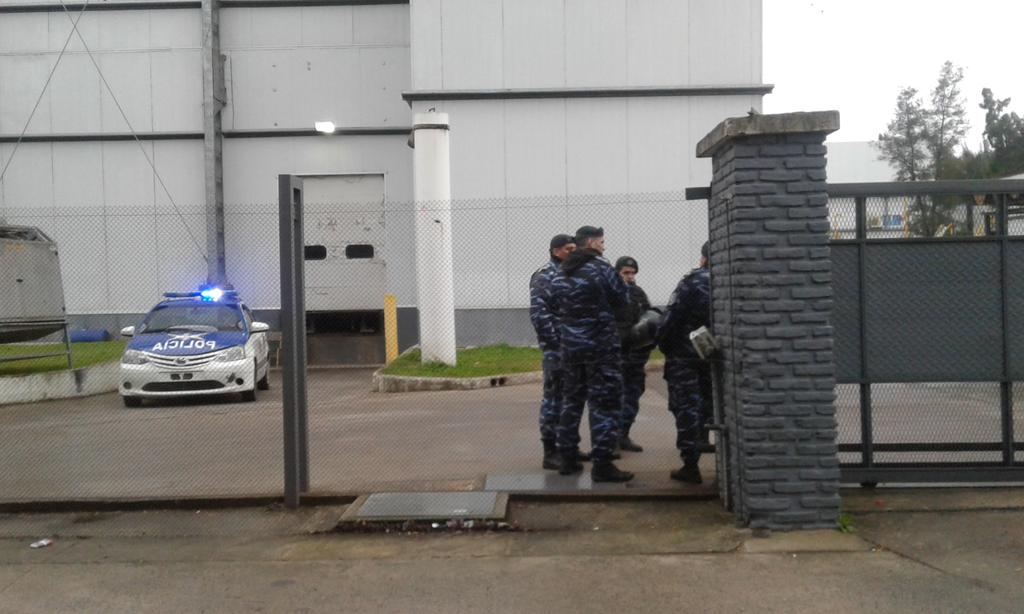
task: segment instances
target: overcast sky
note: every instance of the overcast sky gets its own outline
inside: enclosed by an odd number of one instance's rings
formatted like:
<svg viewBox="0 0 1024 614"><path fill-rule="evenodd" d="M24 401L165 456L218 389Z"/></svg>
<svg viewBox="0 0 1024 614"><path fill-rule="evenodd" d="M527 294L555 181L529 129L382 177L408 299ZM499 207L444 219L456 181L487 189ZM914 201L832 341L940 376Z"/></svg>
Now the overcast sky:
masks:
<svg viewBox="0 0 1024 614"><path fill-rule="evenodd" d="M764 98L765 113L807 110L839 109L842 129L829 138L835 141L874 140L890 120L898 91L903 85L916 87L925 99L935 83L941 66L947 59L963 67L966 75L961 87L966 98L971 126L967 145L976 150L984 128L984 112L979 107L982 87L990 87L998 98L1013 97L1010 109L1024 116L1024 1L1010 0L763 0L764 28L764 82L775 84L775 91Z"/></svg>

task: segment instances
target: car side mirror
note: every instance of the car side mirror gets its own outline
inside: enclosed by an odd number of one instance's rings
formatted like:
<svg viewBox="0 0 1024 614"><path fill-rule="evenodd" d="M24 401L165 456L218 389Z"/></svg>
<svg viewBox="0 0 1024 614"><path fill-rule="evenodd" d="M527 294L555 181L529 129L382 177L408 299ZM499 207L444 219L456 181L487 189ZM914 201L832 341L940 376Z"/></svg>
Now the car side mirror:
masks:
<svg viewBox="0 0 1024 614"><path fill-rule="evenodd" d="M252 333L264 333L270 331L270 327L268 324L261 322L253 322L250 328Z"/></svg>
<svg viewBox="0 0 1024 614"><path fill-rule="evenodd" d="M135 326L129 326L124 328L120 332L121 336L126 337L133 337L135 333Z"/></svg>

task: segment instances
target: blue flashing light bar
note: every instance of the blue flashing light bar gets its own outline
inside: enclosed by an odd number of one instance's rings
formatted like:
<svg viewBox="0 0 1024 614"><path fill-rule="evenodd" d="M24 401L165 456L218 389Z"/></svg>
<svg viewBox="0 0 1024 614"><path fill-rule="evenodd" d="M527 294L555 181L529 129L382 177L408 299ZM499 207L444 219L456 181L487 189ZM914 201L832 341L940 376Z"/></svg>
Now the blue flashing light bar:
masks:
<svg viewBox="0 0 1024 614"><path fill-rule="evenodd" d="M165 292L163 297L171 299L197 298L205 302L217 302L224 298L237 299L238 295L236 291L229 289L225 289L216 286L202 287L200 290L188 292Z"/></svg>
<svg viewBox="0 0 1024 614"><path fill-rule="evenodd" d="M220 300L225 294L223 290L217 287L212 287L200 291L199 294L203 301L211 301L215 302Z"/></svg>

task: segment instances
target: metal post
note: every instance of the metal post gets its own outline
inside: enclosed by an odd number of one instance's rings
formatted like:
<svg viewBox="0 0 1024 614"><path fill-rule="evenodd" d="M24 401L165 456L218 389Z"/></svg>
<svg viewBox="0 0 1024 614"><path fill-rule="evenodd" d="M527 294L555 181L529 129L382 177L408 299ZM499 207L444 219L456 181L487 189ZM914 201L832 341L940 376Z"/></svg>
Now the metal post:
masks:
<svg viewBox="0 0 1024 614"><path fill-rule="evenodd" d="M67 362L69 371L74 369L73 362L72 347L68 325L67 320L65 320L63 327L65 345L65 349L67 353Z"/></svg>
<svg viewBox="0 0 1024 614"><path fill-rule="evenodd" d="M309 490L306 373L306 326L304 305L302 179L289 175L279 175L279 216L281 289L282 369L285 503L288 508L296 508L300 502L300 494Z"/></svg>
<svg viewBox="0 0 1024 614"><path fill-rule="evenodd" d="M975 236L975 205L973 197L966 197L966 214L967 236Z"/></svg>
<svg viewBox="0 0 1024 614"><path fill-rule="evenodd" d="M202 22L203 102L204 158L208 279L208 283L225 284L226 279L224 228L223 169L221 111L227 100L224 78L224 61L220 51L219 30L219 0L201 0Z"/></svg>
<svg viewBox="0 0 1024 614"><path fill-rule="evenodd" d="M1002 461L1004 465L1013 466L1015 459L1014 441L1015 437L1013 413L1013 385L1009 372L1009 325L1008 282L1008 248L1009 222L1007 194L1000 194L997 199L999 221L998 225L1000 252L1001 324L1002 358L1002 380L1000 384L1001 431L1002 437Z"/></svg>
<svg viewBox="0 0 1024 614"><path fill-rule="evenodd" d="M871 386L867 379L868 375L867 364L868 358L866 324L866 289L865 280L867 225L866 197L855 197L856 235L858 249L858 312L860 359L860 376L861 382L859 386L860 416L862 451L862 465L869 468L874 465L872 405L871 396Z"/></svg>
<svg viewBox="0 0 1024 614"><path fill-rule="evenodd" d="M387 294L384 298L384 319L386 363L389 364L397 358L399 353L398 348L397 314L396 299L395 295L391 294Z"/></svg>
<svg viewBox="0 0 1024 614"><path fill-rule="evenodd" d="M293 315L295 329L296 367L295 379L298 403L296 410L297 431L298 483L300 492L309 493L308 397L307 390L307 347L304 266L304 203L301 178L293 178L293 182L297 182L297 186L293 184L292 194L295 207L293 234L295 238L292 259L294 267L293 277L296 281L294 286L295 308Z"/></svg>

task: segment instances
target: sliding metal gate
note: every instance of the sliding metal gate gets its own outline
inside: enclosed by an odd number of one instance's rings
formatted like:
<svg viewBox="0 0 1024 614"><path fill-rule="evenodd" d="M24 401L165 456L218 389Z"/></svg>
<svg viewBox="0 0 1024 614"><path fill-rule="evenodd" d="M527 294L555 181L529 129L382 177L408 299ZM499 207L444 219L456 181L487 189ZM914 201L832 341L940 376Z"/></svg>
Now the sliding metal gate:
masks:
<svg viewBox="0 0 1024 614"><path fill-rule="evenodd" d="M870 485L882 482L991 482L1024 481L1024 410L1015 411L1014 400L1024 398L1024 257L1024 181L961 181L829 185L835 303L834 317L841 469L843 481Z"/></svg>

